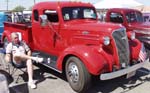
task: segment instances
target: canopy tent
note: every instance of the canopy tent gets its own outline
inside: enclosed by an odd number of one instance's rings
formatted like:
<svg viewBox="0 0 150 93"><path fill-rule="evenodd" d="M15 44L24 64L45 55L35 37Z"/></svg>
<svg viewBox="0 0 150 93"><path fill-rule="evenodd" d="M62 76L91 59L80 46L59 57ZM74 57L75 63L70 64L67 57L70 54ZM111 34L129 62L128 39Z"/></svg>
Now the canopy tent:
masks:
<svg viewBox="0 0 150 93"><path fill-rule="evenodd" d="M93 5L96 7L94 8L99 9L103 9L116 8L129 8L139 6L140 6L144 5L134 0L102 0L97 3Z"/></svg>
<svg viewBox="0 0 150 93"><path fill-rule="evenodd" d="M133 8L134 9L136 9L144 13L150 13L150 6L138 6Z"/></svg>

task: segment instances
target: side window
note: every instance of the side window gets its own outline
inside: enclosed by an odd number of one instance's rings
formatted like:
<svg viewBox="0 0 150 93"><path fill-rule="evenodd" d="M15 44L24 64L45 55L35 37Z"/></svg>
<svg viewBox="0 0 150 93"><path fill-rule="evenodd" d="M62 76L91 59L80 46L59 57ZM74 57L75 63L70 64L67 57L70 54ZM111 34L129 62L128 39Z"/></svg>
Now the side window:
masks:
<svg viewBox="0 0 150 93"><path fill-rule="evenodd" d="M110 13L110 21L114 23L123 23L123 16L119 13L112 13L114 12Z"/></svg>
<svg viewBox="0 0 150 93"><path fill-rule="evenodd" d="M59 22L58 14L56 10L46 10L45 9L44 14L47 15L48 20L51 22Z"/></svg>
<svg viewBox="0 0 150 93"><path fill-rule="evenodd" d="M34 10L34 19L35 21L39 21L39 15L38 10Z"/></svg>

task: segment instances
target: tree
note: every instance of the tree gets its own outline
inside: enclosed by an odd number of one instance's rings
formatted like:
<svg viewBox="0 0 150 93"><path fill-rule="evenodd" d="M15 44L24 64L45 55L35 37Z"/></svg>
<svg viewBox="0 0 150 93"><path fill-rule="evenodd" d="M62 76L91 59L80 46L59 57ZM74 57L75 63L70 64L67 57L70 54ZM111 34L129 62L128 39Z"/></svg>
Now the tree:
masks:
<svg viewBox="0 0 150 93"><path fill-rule="evenodd" d="M29 10L32 10L33 6L29 7L28 11Z"/></svg>
<svg viewBox="0 0 150 93"><path fill-rule="evenodd" d="M18 6L16 7L11 11L16 12L22 12L24 9L25 11L25 7L21 6Z"/></svg>

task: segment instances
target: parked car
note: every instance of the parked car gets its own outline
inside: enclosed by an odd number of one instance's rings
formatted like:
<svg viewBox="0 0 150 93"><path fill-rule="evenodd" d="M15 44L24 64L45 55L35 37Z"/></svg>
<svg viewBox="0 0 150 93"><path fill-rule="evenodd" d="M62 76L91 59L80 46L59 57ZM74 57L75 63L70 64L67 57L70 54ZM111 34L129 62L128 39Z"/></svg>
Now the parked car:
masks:
<svg viewBox="0 0 150 93"><path fill-rule="evenodd" d="M0 38L4 30L4 24L3 24L7 19L7 17L5 13L4 12L0 12Z"/></svg>

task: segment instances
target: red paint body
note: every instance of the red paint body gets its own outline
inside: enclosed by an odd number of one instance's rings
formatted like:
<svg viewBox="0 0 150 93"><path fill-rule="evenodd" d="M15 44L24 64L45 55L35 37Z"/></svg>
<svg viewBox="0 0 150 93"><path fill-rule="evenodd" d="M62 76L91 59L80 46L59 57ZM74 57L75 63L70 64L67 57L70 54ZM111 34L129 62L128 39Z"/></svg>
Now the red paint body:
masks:
<svg viewBox="0 0 150 93"><path fill-rule="evenodd" d="M115 42L111 34L115 31L113 30L124 28L123 26L110 23L103 23L99 22L97 18L93 20L94 19L80 19L68 21L64 21L62 14L62 8L65 7L74 7L78 6L85 7L90 7L94 9L95 11L95 9L92 5L88 3L74 2L44 2L42 3L36 4L33 8L33 10L37 9L39 11L39 15L42 15L44 10L47 9L55 10L58 12L59 22L57 23L51 23L51 24L55 30L59 35L59 37L55 36L55 33L47 26L41 26L40 21L36 21L35 22L34 17L32 12L32 26L27 26L24 24L5 23L5 30L2 37L2 42L5 37L7 37L10 41L10 33L13 32L21 32L23 40L25 40L29 45L33 51L38 51L57 56L56 67L59 71L63 71L63 65L66 61L65 60L70 56L75 56L79 58L82 61L89 72L90 73L94 75L99 75L102 73L107 72L111 72L113 69L113 65L114 65L119 68L120 68L120 64L119 60L116 46L114 42ZM129 39L130 57L130 61L134 60L138 60L139 52L141 48L141 44L137 39L133 40ZM103 37L106 36L110 37L110 44L107 46L103 44ZM127 33L128 37L130 36Z"/></svg>

